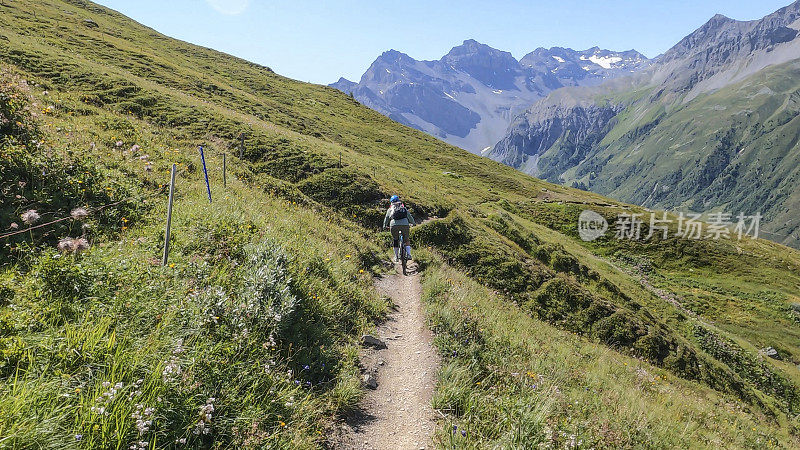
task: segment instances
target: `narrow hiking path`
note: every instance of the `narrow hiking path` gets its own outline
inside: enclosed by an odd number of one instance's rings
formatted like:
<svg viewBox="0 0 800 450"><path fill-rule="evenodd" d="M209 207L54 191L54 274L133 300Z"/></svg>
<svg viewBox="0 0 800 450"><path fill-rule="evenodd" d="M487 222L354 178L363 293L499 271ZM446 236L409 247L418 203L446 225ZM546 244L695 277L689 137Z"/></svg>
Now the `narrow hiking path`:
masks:
<svg viewBox="0 0 800 450"><path fill-rule="evenodd" d="M432 343L433 335L427 326L421 300L421 290L420 276L413 261L409 266L409 275L403 277L401 268L396 264L394 274L375 279L376 288L382 294L391 298L395 306L387 321L377 328L377 337L385 343L388 348L377 350L366 350L362 355L361 362L367 376L373 375L377 382L377 389L368 389L360 407L360 411L349 419L334 447L352 449L433 449L432 438L435 428L435 413L431 406L431 400L436 382L436 375L439 365L439 356Z"/></svg>

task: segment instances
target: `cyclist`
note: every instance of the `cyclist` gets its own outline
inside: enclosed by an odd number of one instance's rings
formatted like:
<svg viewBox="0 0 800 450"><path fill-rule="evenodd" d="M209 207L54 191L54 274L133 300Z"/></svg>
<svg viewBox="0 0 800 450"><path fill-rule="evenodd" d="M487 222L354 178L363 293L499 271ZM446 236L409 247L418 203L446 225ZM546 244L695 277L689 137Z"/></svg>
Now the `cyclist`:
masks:
<svg viewBox="0 0 800 450"><path fill-rule="evenodd" d="M411 258L410 235L410 225L416 225L413 217L406 207L400 200L399 195L392 195L390 200L391 204L386 213L384 221L384 228L390 228L391 233L393 240L393 244L396 261L400 259L399 236L402 231L404 241L406 254L409 260Z"/></svg>

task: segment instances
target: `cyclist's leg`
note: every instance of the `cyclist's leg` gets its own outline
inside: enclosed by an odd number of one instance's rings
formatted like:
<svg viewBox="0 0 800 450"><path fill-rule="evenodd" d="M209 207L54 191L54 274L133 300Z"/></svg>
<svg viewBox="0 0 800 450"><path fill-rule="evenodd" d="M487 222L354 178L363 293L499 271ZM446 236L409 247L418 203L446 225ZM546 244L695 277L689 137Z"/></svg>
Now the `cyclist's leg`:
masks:
<svg viewBox="0 0 800 450"><path fill-rule="evenodd" d="M410 232L410 225L403 225L399 227L403 234L403 238L406 255L407 259L411 259Z"/></svg>
<svg viewBox="0 0 800 450"><path fill-rule="evenodd" d="M400 255L399 250L399 238L400 228L397 226L392 226L390 230L393 241L393 247L395 255L395 261L399 260Z"/></svg>

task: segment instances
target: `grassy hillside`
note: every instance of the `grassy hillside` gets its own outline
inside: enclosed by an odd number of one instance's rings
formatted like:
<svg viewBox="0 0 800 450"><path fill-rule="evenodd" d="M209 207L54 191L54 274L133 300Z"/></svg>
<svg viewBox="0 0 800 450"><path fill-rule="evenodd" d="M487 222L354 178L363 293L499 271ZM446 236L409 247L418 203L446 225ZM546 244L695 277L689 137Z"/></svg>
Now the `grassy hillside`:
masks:
<svg viewBox="0 0 800 450"><path fill-rule="evenodd" d="M36 209L40 225L86 207L88 215L6 237L0 244L0 437L0 445L11 447L197 447L311 447L324 445L331 422L359 400L356 339L384 315L387 305L371 288L371 274L381 272L388 236L378 230L387 195L399 192L419 218L439 218L413 230L415 245L429 247L423 258L431 323L445 359L435 402L444 415L438 445L470 448L531 444L657 447L677 445L763 447L795 447L800 384L797 312L800 254L768 241L692 241L673 239L642 244L607 238L585 244L577 237L577 214L588 206L612 219L618 211L640 211L597 195L548 184L450 146L388 120L333 89L287 80L258 65L162 36L110 10L83 1L31 0L0 5L0 61L3 65L0 223L4 233L27 229L20 215ZM172 162L179 167L170 265L160 266L168 171ZM196 145L204 145L214 200L209 204ZM74 252L61 238L85 239L89 248ZM222 188L221 153L228 153L228 187ZM781 362L758 354L766 345L778 349ZM246 149L240 161L236 147L244 131Z"/></svg>
<svg viewBox="0 0 800 450"><path fill-rule="evenodd" d="M616 118L614 125L586 158L563 173L566 183L584 185L594 191L652 208L667 209L687 208L700 212L723 210L735 214L761 212L764 216L764 237L795 247L800 246L799 223L795 213L800 198L797 190L799 153L797 145L799 105L798 100L800 67L794 62L764 69L743 81L700 96L684 104L681 98L669 97L654 99L657 87L639 88L648 94L642 101L631 102L629 93L604 94L601 100L628 105ZM574 142L567 142L547 154L569 153Z"/></svg>

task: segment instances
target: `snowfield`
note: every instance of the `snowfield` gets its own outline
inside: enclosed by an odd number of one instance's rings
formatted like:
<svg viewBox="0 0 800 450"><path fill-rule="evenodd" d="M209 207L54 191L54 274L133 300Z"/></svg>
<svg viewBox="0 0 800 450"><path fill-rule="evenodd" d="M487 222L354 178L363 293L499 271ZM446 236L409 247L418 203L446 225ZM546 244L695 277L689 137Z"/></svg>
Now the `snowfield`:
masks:
<svg viewBox="0 0 800 450"><path fill-rule="evenodd" d="M597 55L593 55L589 57L581 56L580 59L583 60L587 60L592 62L606 69L611 69L612 65L622 61L623 58L616 56L598 57Z"/></svg>

